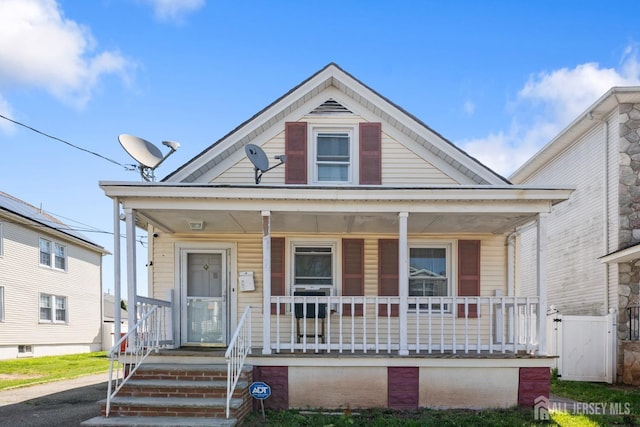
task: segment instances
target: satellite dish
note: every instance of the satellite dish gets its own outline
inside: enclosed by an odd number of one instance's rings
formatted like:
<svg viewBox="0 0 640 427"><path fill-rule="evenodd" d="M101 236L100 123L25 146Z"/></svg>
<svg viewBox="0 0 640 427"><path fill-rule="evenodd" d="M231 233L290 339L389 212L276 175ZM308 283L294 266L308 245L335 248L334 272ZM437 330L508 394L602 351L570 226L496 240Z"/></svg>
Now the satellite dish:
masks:
<svg viewBox="0 0 640 427"><path fill-rule="evenodd" d="M265 152L258 146L254 144L247 144L245 147L245 151L249 160L251 161L254 166L255 178L255 183L259 184L261 180L262 174L286 162L286 155L276 155L274 159L280 160L280 163L273 166L269 168L269 161L267 156Z"/></svg>
<svg viewBox="0 0 640 427"><path fill-rule="evenodd" d="M126 134L122 134L117 137L121 145L130 156L140 164L136 168L140 170L142 178L147 181L153 181L154 177L154 170L168 157L179 148L180 144L172 141L163 141L162 144L170 148L170 152L164 156L158 147L146 140L138 137Z"/></svg>

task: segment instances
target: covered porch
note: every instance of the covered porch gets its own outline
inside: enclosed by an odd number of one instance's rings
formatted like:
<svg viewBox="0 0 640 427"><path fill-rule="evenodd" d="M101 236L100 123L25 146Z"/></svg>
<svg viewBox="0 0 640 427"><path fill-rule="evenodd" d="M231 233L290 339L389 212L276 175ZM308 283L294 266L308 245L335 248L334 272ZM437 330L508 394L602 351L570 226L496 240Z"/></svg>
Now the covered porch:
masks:
<svg viewBox="0 0 640 427"><path fill-rule="evenodd" d="M167 300L158 285L159 274L154 274L156 260L162 255L160 241L166 237L176 246L183 242L233 241L238 234L261 239L260 251L250 256L262 265L255 278L255 291L251 295L239 292L238 272L245 270L241 245L232 247L229 290L223 312L227 329L222 347L226 347L237 329L244 308L251 305L253 326L250 336L263 355L298 352L310 354L329 353L395 354L399 356L449 354L529 354L546 355L546 294L545 281L546 214L553 204L566 199L571 189L498 186L407 188L369 187L350 188L270 187L150 183L100 183L106 194L114 200L114 229L120 234L121 216L124 216L126 239L127 296L132 308L140 298L135 274L136 258L135 229L141 227L160 238L149 238L150 279L149 288L153 298ZM312 295L293 292L289 277L285 295L272 295L272 238L281 237L301 235L340 238L360 235L369 240L380 236L398 239L398 295L379 295L375 289L367 288L361 296L342 295L339 286L331 293ZM459 236L487 236L503 242L506 262L496 268L504 276L493 281L502 285L489 288L480 282L480 296L460 296L451 286L448 294L435 297L409 295L409 248L411 240L422 237L455 239ZM537 296L517 297L512 279L513 253L507 236L519 227L534 221L538 231ZM179 284L173 284L174 298L169 309L171 320L167 326L174 347L179 347L180 318L184 316ZM140 315L130 309L129 324L135 324ZM119 259L120 243L117 238L113 254ZM200 230L190 229L190 223L201 224ZM116 265L116 281L121 274Z"/></svg>

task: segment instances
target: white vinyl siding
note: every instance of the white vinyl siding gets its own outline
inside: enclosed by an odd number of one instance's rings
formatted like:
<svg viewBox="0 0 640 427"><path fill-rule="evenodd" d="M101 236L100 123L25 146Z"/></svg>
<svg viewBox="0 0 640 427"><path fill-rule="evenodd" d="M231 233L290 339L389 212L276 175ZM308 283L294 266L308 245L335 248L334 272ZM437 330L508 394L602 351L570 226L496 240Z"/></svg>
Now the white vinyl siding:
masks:
<svg viewBox="0 0 640 427"><path fill-rule="evenodd" d="M607 242L604 241L605 213L605 200L603 150L603 127L598 125L563 152L550 161L534 175L521 184L540 185L559 184L577 187L575 191L568 200L553 207L548 217L547 238L547 276L548 304L553 305L563 314L586 315L606 315L603 299L605 295L605 266L597 259L607 253ZM535 244L527 243L537 231L533 228L528 230L522 240L526 245L520 248L521 266L519 281L521 286L526 289L530 288L531 279L535 280L535 265L524 266L535 260L536 250Z"/></svg>
<svg viewBox="0 0 640 427"><path fill-rule="evenodd" d="M0 222L0 257L4 256L3 255L3 246L4 248L3 239L4 241L3 234L3 224L4 223Z"/></svg>
<svg viewBox="0 0 640 427"><path fill-rule="evenodd" d="M0 322L3 322L4 320L5 307L4 286L0 286Z"/></svg>

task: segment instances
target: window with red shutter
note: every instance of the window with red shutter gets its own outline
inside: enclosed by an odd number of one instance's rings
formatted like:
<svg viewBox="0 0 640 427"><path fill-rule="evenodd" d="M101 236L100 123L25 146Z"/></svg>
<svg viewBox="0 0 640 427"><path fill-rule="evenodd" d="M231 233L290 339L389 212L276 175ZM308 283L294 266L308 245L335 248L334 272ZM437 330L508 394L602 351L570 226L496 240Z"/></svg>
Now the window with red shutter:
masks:
<svg viewBox="0 0 640 427"><path fill-rule="evenodd" d="M364 239L342 239L342 292L343 296L364 296ZM355 315L361 316L363 311L363 304L355 304ZM343 304L343 314L347 315L351 315L351 304Z"/></svg>
<svg viewBox="0 0 640 427"><path fill-rule="evenodd" d="M360 175L359 183L362 185L381 185L381 123L360 123L359 128L359 159Z"/></svg>
<svg viewBox="0 0 640 427"><path fill-rule="evenodd" d="M458 243L458 296L480 296L480 249L481 245L479 240L460 240ZM476 304L468 304L468 314L470 318L474 318L478 317L478 310ZM465 317L465 309L464 305L458 305L458 317Z"/></svg>
<svg viewBox="0 0 640 427"><path fill-rule="evenodd" d="M398 239L378 239L378 293L381 296L399 296L399 251L399 244ZM379 309L380 316L386 316L388 312L386 304L381 303ZM398 316L398 305L391 305L391 316Z"/></svg>
<svg viewBox="0 0 640 427"><path fill-rule="evenodd" d="M285 184L307 184L307 122L287 122L285 126L285 152L286 156L285 171Z"/></svg>

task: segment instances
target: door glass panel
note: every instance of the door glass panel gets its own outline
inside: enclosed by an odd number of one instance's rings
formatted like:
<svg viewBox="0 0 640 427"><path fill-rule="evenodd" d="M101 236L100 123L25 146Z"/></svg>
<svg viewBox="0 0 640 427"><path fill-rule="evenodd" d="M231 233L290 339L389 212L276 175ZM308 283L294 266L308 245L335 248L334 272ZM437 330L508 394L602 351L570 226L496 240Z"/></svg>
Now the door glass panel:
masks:
<svg viewBox="0 0 640 427"><path fill-rule="evenodd" d="M187 277L186 310L187 324L186 329L186 339L188 343L213 344L226 344L226 288L224 258L222 253L188 253L187 258L188 273Z"/></svg>

